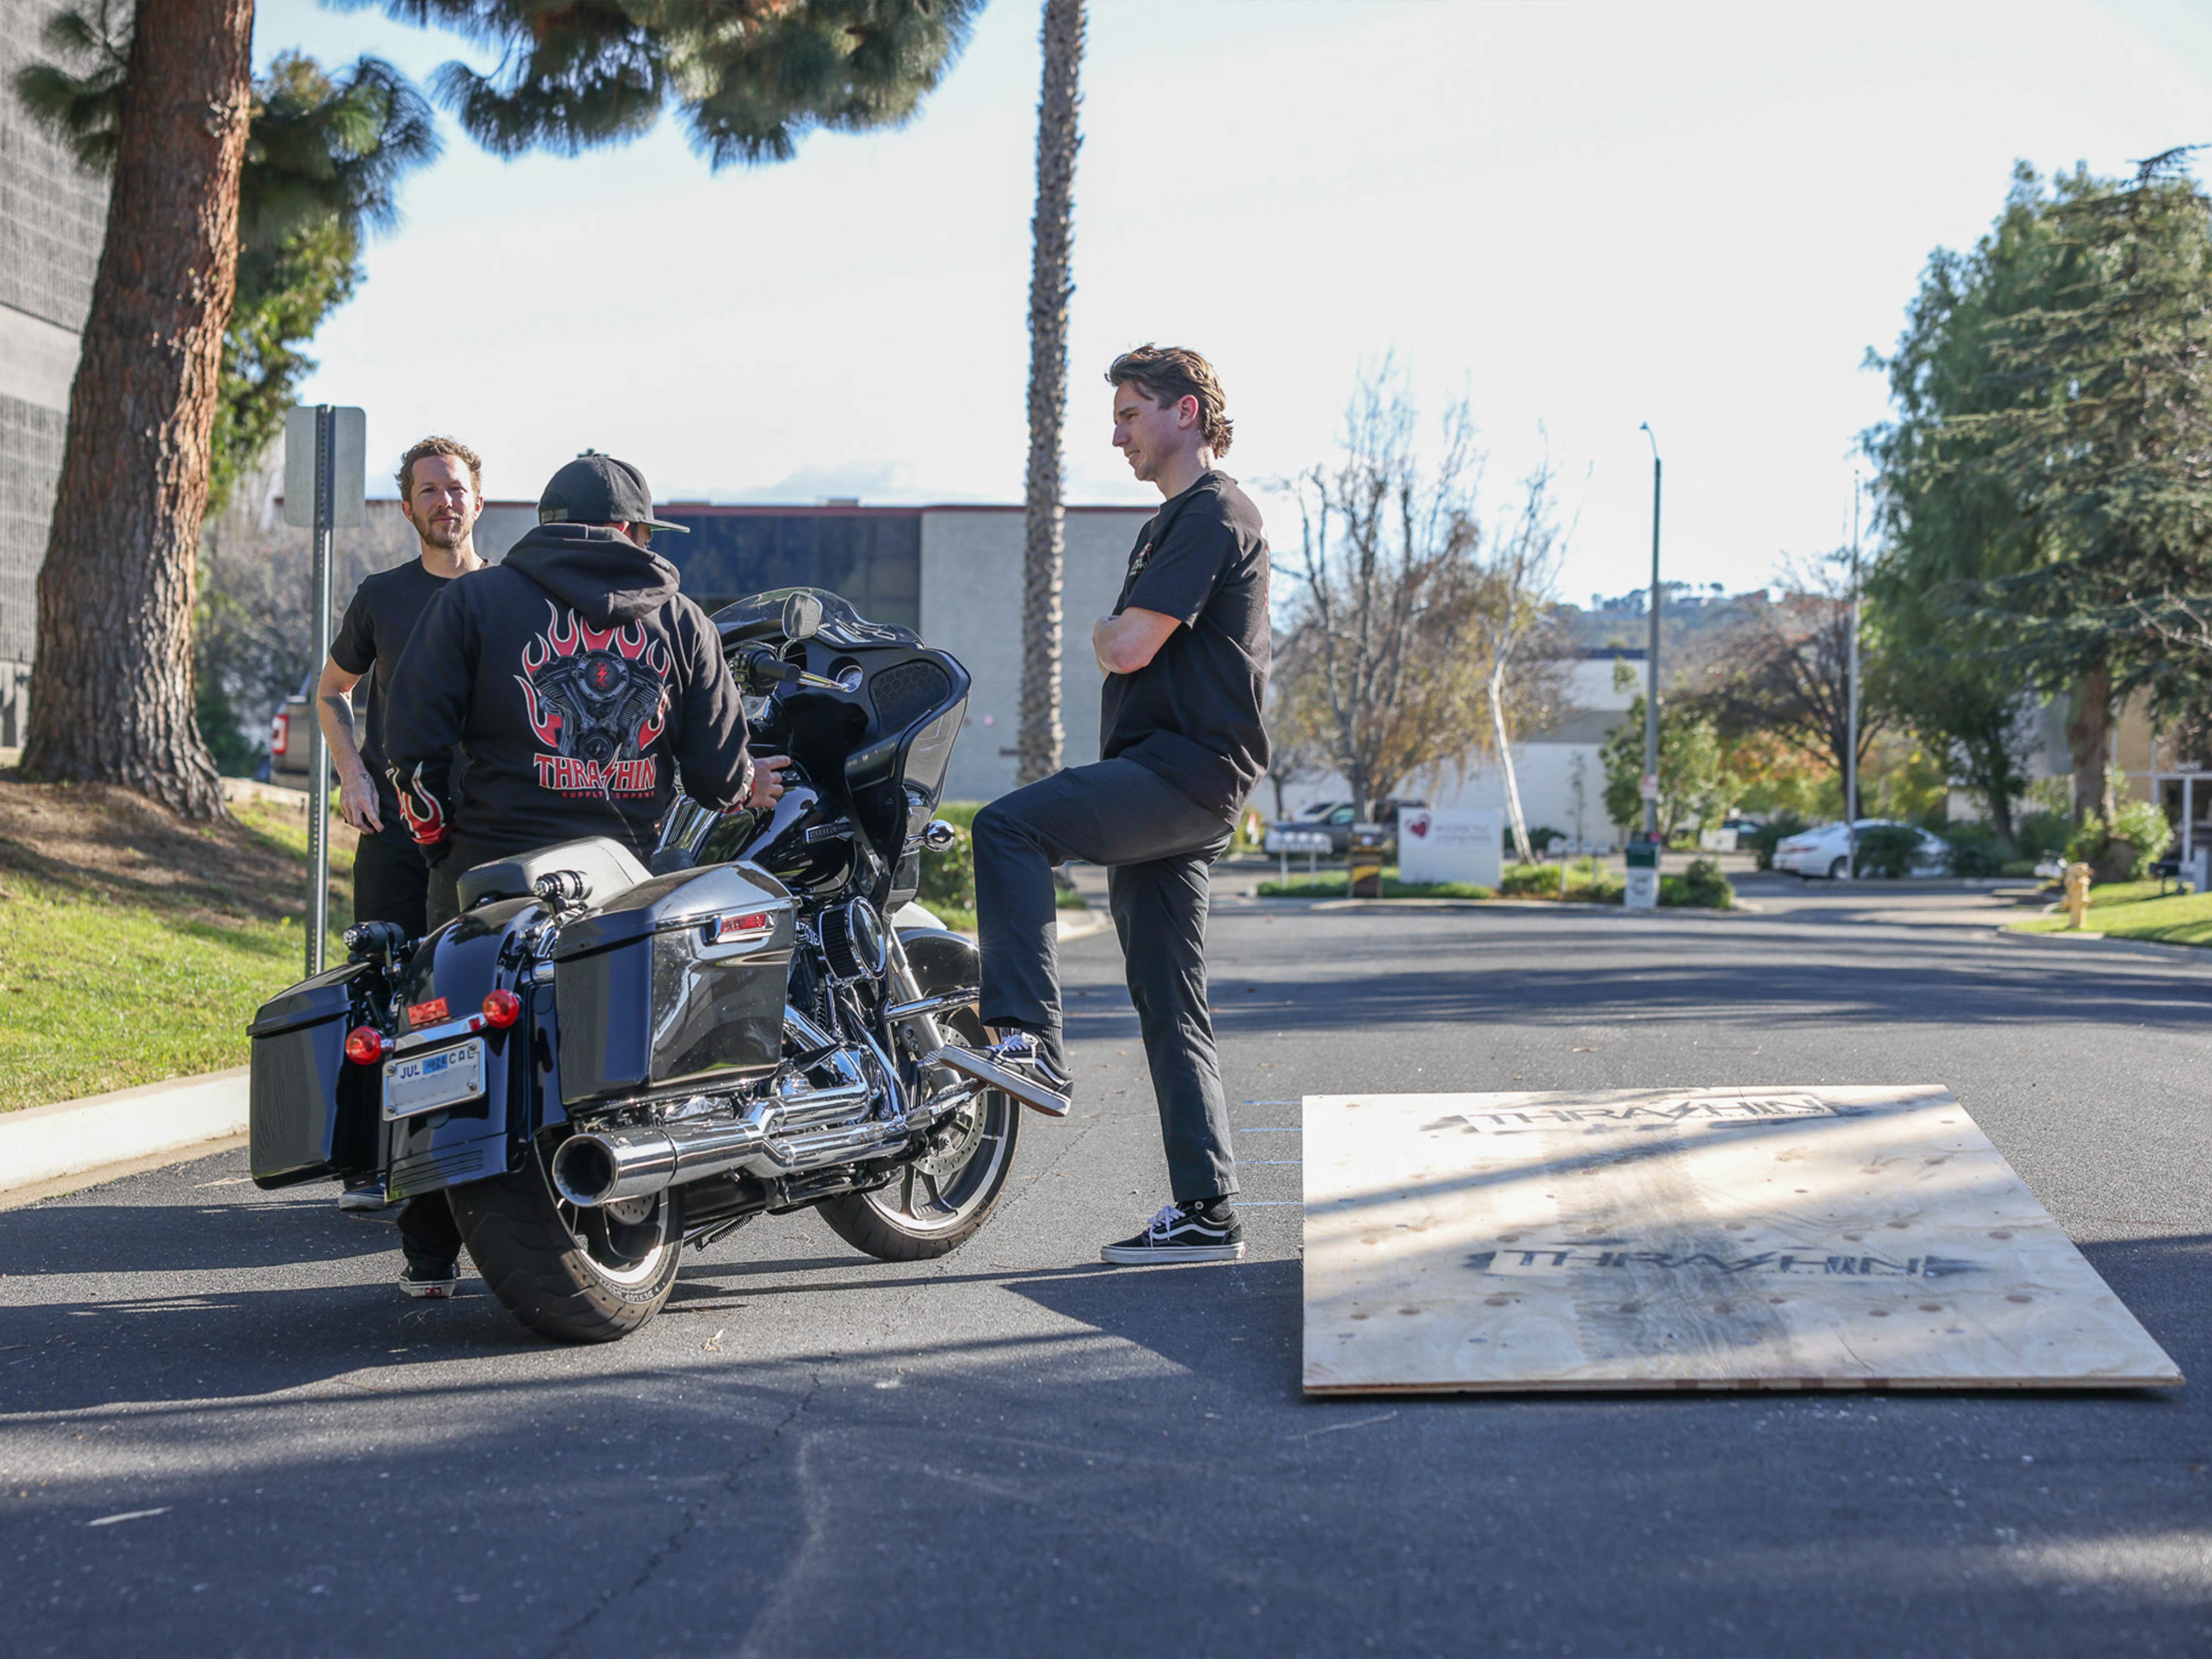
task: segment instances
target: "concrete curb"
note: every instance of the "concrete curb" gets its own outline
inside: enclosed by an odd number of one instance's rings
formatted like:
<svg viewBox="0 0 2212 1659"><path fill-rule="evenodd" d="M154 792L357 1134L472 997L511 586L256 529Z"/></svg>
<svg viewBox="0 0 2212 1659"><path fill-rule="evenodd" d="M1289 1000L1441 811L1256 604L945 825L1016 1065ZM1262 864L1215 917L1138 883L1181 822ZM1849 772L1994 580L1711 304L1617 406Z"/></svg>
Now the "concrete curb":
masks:
<svg viewBox="0 0 2212 1659"><path fill-rule="evenodd" d="M1066 943L1106 931L1111 927L1111 919L1094 909L1087 909L1082 912L1061 911L1057 915L1057 937L1060 943Z"/></svg>
<svg viewBox="0 0 2212 1659"><path fill-rule="evenodd" d="M63 1103L0 1114L0 1194L50 1186L70 1177L174 1154L173 1162L246 1133L249 1125L248 1066L237 1067Z"/></svg>
<svg viewBox="0 0 2212 1659"><path fill-rule="evenodd" d="M2026 942L2051 942L2079 947L2090 947L2176 959L2192 960L2212 966L2212 949L2202 946L2172 944L2161 941L2112 937L2094 930L2073 930L2053 932L2023 932L2012 924L2002 924L1996 929L1998 938Z"/></svg>

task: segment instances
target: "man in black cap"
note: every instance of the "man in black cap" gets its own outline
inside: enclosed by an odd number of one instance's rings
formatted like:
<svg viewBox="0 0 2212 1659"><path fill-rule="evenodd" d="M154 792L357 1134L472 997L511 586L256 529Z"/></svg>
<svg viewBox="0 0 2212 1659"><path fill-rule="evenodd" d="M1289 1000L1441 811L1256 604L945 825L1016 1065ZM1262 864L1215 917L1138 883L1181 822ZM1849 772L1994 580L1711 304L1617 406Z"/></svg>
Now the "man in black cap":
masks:
<svg viewBox="0 0 2212 1659"><path fill-rule="evenodd" d="M646 856L682 775L685 793L710 807L780 796L780 757L756 769L747 752L740 701L711 621L679 590L677 569L648 549L653 532L683 530L655 519L646 481L633 465L590 452L557 471L538 502L539 524L513 545L501 565L456 580L423 615L395 674L400 688L386 715L386 748L402 815L433 865L428 921L434 927L456 913L456 878L473 866L582 836L607 835ZM450 750L458 743L468 761L457 799L450 787Z"/></svg>
<svg viewBox="0 0 2212 1659"><path fill-rule="evenodd" d="M781 797L782 757L750 757L740 699L711 620L678 589L678 571L647 547L653 532L683 529L655 520L647 483L635 466L590 452L557 471L538 502L538 523L509 550L502 563L454 579L425 611L400 659L385 720L385 748L402 816L432 865L428 921L434 928L458 914L457 877L477 865L585 836L608 836L646 857L675 793L678 766L685 794L708 807L768 804ZM411 1296L446 1296L453 1292L460 1239L442 1193L410 1202L399 1222L408 1263L400 1284ZM457 797L450 781L456 745L467 760Z"/></svg>

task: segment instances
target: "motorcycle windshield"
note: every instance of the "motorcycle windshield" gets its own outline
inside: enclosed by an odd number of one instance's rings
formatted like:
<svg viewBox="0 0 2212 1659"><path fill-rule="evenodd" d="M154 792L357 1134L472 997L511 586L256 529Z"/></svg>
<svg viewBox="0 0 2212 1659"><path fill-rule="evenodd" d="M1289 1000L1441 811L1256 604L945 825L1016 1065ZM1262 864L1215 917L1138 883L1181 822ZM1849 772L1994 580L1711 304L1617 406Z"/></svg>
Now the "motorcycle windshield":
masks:
<svg viewBox="0 0 2212 1659"><path fill-rule="evenodd" d="M784 602L794 593L811 594L822 605L822 623L817 637L833 647L854 647L872 645L918 643L918 636L902 627L871 622L862 617L845 598L833 591L813 587L794 586L768 591L738 601L714 613L713 619L726 641L750 640L781 632Z"/></svg>

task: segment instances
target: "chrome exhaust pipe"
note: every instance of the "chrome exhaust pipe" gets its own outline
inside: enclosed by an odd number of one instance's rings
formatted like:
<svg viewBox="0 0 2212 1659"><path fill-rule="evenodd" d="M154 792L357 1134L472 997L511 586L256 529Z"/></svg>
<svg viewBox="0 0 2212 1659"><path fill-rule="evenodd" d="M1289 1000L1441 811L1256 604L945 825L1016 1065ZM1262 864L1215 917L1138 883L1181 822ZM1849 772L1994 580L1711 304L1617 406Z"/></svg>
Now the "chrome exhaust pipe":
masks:
<svg viewBox="0 0 2212 1659"><path fill-rule="evenodd" d="M765 1097L739 1106L733 1118L582 1131L564 1140L553 1157L550 1174L559 1196L581 1208L591 1208L652 1195L669 1187L741 1170L772 1179L903 1143L912 1127L902 1115L869 1121L876 1094L851 1050L835 1047L815 1063L836 1073L836 1083L818 1086L787 1073ZM795 1034L806 1047L819 1030L806 1021Z"/></svg>

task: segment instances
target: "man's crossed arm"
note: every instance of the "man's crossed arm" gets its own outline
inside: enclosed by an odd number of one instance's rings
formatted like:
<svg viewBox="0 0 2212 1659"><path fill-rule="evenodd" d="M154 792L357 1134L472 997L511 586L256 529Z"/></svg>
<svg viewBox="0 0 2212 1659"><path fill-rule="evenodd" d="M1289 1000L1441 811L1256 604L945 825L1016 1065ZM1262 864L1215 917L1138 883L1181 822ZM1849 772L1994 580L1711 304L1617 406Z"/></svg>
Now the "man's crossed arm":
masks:
<svg viewBox="0 0 2212 1659"><path fill-rule="evenodd" d="M1132 607L1117 615L1100 617L1094 625L1092 639L1097 659L1103 672L1108 674L1131 674L1148 665L1180 623L1177 618L1152 611Z"/></svg>

